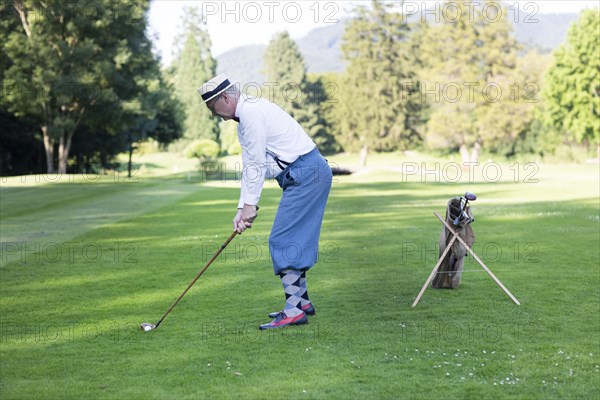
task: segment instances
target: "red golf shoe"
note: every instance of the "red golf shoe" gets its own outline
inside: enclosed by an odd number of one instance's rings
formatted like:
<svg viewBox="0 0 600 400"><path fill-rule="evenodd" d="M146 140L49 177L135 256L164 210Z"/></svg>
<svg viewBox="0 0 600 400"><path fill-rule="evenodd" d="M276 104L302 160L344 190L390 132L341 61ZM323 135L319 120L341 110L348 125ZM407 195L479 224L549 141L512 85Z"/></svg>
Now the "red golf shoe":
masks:
<svg viewBox="0 0 600 400"><path fill-rule="evenodd" d="M306 315L304 312L294 317L288 317L283 311L278 313L274 320L269 323L260 325L258 329L262 330L278 328L291 325L299 325L309 323Z"/></svg>

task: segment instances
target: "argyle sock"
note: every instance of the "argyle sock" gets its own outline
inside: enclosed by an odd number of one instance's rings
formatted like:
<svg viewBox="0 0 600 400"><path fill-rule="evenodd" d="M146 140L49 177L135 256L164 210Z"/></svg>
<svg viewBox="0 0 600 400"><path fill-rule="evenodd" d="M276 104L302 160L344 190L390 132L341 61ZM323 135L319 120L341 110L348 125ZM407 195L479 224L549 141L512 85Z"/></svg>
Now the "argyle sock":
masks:
<svg viewBox="0 0 600 400"><path fill-rule="evenodd" d="M299 295L301 299L301 306L303 307L308 304L310 304L310 300L308 295L306 281L306 273L307 272L303 271L300 277L299 286L300 290L299 291Z"/></svg>
<svg viewBox="0 0 600 400"><path fill-rule="evenodd" d="M280 275L286 298L286 302L284 310L283 310L288 317L294 317L304 312L300 308L301 299L299 294L300 290L300 280L301 272L296 270L287 269L282 271Z"/></svg>

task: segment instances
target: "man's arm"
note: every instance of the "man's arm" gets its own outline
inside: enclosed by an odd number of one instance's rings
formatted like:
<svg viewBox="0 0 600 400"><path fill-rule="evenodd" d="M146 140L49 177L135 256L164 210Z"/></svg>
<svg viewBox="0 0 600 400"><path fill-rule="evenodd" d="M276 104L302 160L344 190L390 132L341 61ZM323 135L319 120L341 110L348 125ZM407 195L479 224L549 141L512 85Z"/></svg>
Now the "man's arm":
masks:
<svg viewBox="0 0 600 400"><path fill-rule="evenodd" d="M260 198L266 174L266 125L265 116L262 110L255 109L246 111L241 119L244 125L243 130L243 136L239 136L242 152L243 166L240 199L238 205L238 210L233 221L235 230L239 233L243 232L246 228L250 228L257 215L258 208L257 204Z"/></svg>
<svg viewBox="0 0 600 400"><path fill-rule="evenodd" d="M243 134L239 137L242 150L242 156L243 164L240 200L238 204L238 208L243 208L244 204L257 205L261 195L262 189L266 175L266 116L261 108L253 107L255 108L245 109L241 119L243 126Z"/></svg>

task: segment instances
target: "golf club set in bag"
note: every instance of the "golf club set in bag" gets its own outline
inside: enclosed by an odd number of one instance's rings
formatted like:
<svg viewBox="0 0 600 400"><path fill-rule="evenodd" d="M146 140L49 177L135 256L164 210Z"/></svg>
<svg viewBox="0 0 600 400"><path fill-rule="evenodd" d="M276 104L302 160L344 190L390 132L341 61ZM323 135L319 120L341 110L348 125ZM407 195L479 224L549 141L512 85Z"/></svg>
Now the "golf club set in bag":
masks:
<svg viewBox="0 0 600 400"><path fill-rule="evenodd" d="M443 225L441 232L439 243L439 256L441 257L445 249L449 246L451 246L449 253L444 257L433 280L432 285L435 288L447 288L452 289L456 288L460 285L463 269L464 259L467 254L466 247L459 241L455 240L450 243L452 239L452 233ZM452 225L460 237L466 242L469 247L472 247L475 240L474 233L471 224L474 220L470 207L467 202L476 200L476 194L467 191L464 196L454 197L448 201L446 211L446 222Z"/></svg>
<svg viewBox="0 0 600 400"><path fill-rule="evenodd" d="M466 192L464 196L458 196L450 199L447 204L445 221L434 211L435 215L443 225L439 241L439 260L413 303L412 307L416 306L428 285L433 280L432 284L433 288L457 288L460 284L463 270L464 258L469 251L475 259L516 304L520 305L519 301L514 297L476 255L471 248L474 242L475 238L471 224L474 220L468 201L475 201L477 197L474 193ZM155 324L147 323L140 324L140 329L146 332L156 329L198 279L234 238L238 233L234 230L218 250L204 266L161 318Z"/></svg>
<svg viewBox="0 0 600 400"><path fill-rule="evenodd" d="M478 198L474 193L466 192L464 196L458 196L450 199L447 204L445 220L434 211L436 218L443 224L439 242L439 258L428 278L413 302L412 307L416 306L431 281L433 288L442 288L455 289L460 285L464 263L464 258L469 252L475 260L490 276L494 281L509 297L515 304L520 305L520 303L484 263L472 249L475 239L474 233L471 224L474 220L468 201L474 201Z"/></svg>

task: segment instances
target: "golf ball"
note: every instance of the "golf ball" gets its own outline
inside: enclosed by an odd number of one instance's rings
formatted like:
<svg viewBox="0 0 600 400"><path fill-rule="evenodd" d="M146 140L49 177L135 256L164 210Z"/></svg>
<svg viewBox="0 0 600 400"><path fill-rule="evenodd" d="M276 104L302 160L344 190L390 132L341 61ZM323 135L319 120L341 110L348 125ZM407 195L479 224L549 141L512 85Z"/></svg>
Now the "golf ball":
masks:
<svg viewBox="0 0 600 400"><path fill-rule="evenodd" d="M146 324L143 328L146 332L151 330L151 326L147 325Z"/></svg>

